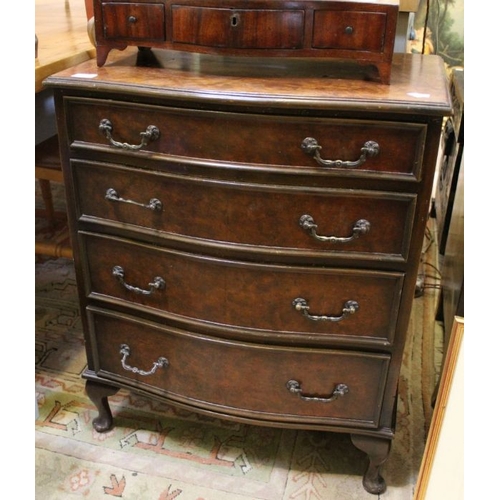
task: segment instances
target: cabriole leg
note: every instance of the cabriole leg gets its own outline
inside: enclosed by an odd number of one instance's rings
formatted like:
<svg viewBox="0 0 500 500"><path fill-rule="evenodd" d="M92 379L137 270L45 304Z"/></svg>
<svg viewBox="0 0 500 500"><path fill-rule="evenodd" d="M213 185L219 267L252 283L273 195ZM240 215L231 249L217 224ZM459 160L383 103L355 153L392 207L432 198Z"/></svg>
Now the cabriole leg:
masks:
<svg viewBox="0 0 500 500"><path fill-rule="evenodd" d="M113 419L108 401L108 397L113 395L118 391L118 387L111 386L88 380L86 383L86 393L98 410L98 415L92 422L94 429L98 432L104 432L110 430L113 425Z"/></svg>
<svg viewBox="0 0 500 500"><path fill-rule="evenodd" d="M386 483L380 473L381 467L387 459L390 451L392 441L391 439L352 434L351 439L354 445L359 449L367 454L369 459L369 464L363 478L363 485L366 491L373 494L380 494L386 491Z"/></svg>

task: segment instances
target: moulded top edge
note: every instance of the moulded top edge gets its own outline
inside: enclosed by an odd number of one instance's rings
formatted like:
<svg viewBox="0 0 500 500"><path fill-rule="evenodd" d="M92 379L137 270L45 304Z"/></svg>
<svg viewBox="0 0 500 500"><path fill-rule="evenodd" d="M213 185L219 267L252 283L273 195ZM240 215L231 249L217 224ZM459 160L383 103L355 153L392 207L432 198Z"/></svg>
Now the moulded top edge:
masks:
<svg viewBox="0 0 500 500"><path fill-rule="evenodd" d="M394 112L439 115L449 115L451 111L451 100L443 60L437 55L398 54L394 55L391 83L387 85L367 80L355 73L346 75L345 68L332 61L288 58L273 58L265 59L212 56L172 51L157 51L159 67L139 67L135 65L135 56L123 58L99 68L94 61L88 61L45 79L45 84L50 87L110 95L115 93L117 99L124 98L128 95L139 96L150 99L213 103L234 107L241 105L255 107L262 105L269 107L297 109L311 108L337 110Z"/></svg>

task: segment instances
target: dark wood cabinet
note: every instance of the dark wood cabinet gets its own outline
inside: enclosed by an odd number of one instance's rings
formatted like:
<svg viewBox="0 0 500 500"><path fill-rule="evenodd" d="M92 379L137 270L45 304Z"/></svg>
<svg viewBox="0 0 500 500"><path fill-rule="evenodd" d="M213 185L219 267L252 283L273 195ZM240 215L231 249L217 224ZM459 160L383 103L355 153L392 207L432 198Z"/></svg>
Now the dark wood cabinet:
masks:
<svg viewBox="0 0 500 500"><path fill-rule="evenodd" d="M384 83L390 83L391 65L395 40L399 0L366 0L362 1L346 0L303 0L290 2L279 0L94 0L95 34L98 66L104 65L111 49L123 49L128 46L151 47L228 55L250 56L261 58L278 56L283 57L333 58L353 60L364 65L371 65L378 69L378 75L370 74Z"/></svg>
<svg viewBox="0 0 500 500"><path fill-rule="evenodd" d="M363 480L366 490L377 494L386 488L379 471L388 454L395 431L395 405L399 375L430 200L443 119L452 109L442 60L438 56L395 55L391 86L363 80L324 77L328 62L279 58L251 64L245 59L160 50L143 68L140 52L98 68L91 61L51 77L45 83L54 90L75 260L88 357L87 392L100 411L93 427L104 432L114 424L106 398L122 387L195 411L254 424L350 433L354 444L369 455L370 464Z"/></svg>

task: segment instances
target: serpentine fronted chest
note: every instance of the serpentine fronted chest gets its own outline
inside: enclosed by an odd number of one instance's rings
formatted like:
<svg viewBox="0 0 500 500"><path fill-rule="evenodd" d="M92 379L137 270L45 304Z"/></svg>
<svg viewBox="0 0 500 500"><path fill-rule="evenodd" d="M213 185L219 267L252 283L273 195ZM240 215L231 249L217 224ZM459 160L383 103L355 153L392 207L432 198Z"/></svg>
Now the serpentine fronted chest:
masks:
<svg viewBox="0 0 500 500"><path fill-rule="evenodd" d="M388 454L395 429L394 415L398 381L430 199L443 118L451 109L442 59L436 56L395 55L390 86L331 73L331 62L268 58L264 62L172 51L153 51L143 67L142 52L99 67L92 61L50 77L45 84L54 89L71 230L88 357L87 392L99 411L93 427L104 432L114 424L106 398L122 387L155 397L184 408L245 423L350 433L354 444L371 458L363 482L366 490L377 494L386 488L379 471Z"/></svg>

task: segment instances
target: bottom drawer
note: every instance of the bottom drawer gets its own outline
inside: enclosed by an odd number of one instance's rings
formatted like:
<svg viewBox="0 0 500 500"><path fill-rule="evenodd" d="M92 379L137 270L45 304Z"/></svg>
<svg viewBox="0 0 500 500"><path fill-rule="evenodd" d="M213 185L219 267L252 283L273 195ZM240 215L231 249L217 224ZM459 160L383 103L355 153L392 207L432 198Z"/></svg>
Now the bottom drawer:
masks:
<svg viewBox="0 0 500 500"><path fill-rule="evenodd" d="M280 347L222 340L186 332L129 316L93 308L88 309L95 372L101 377L114 380L131 388L139 388L178 402L218 413L269 421L314 423L332 425L354 425L358 427L375 428L378 423L390 356L341 350Z"/></svg>

